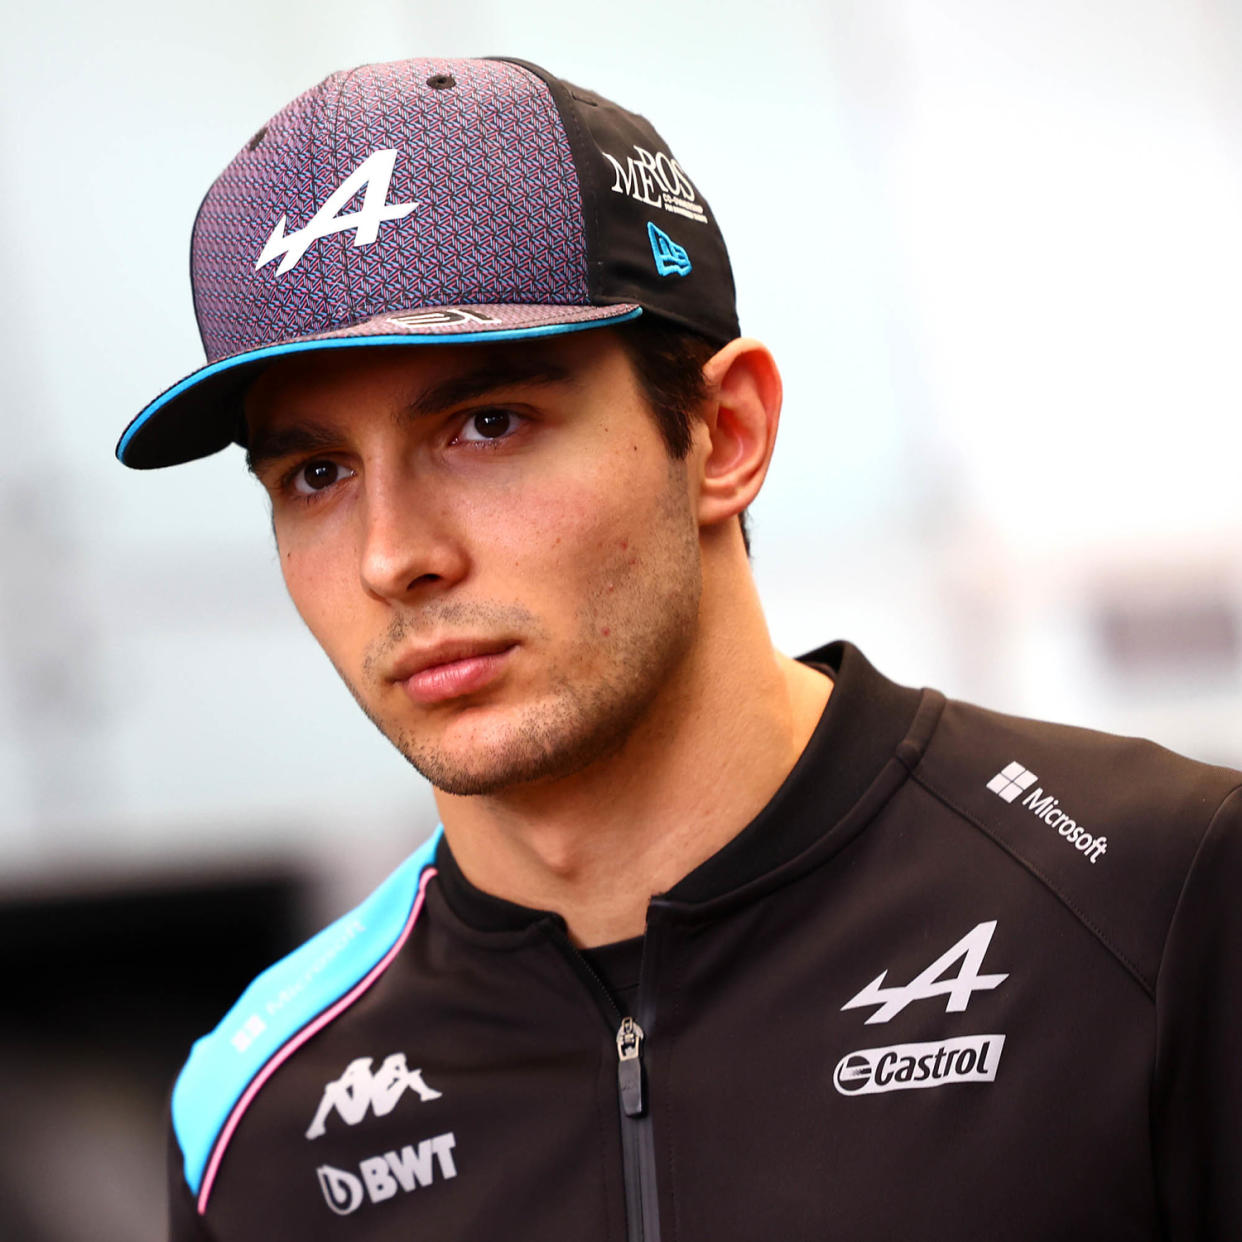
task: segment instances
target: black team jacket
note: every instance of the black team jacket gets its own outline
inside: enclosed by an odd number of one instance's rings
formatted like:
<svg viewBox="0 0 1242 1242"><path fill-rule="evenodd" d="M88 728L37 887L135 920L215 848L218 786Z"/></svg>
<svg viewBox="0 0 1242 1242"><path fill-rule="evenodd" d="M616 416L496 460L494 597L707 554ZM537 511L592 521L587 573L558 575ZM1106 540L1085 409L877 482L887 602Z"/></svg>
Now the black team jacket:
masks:
<svg viewBox="0 0 1242 1242"><path fill-rule="evenodd" d="M705 1242L767 1240L1217 1240L1242 1238L1242 774L1185 760L1148 742L1008 717L888 682L846 643L803 657L830 670L837 686L805 753L764 811L728 845L650 905L643 939L581 954L556 916L493 899L470 886L437 836L366 902L259 977L216 1030L197 1043L173 1093L172 1239L223 1242L420 1239L448 1242Z"/></svg>

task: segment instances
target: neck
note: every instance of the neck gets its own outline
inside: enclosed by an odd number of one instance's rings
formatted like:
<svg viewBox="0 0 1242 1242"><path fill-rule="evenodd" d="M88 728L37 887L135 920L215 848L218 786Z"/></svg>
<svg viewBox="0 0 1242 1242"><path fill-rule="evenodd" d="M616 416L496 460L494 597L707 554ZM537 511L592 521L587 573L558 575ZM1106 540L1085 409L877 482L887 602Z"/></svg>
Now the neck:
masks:
<svg viewBox="0 0 1242 1242"><path fill-rule="evenodd" d="M830 679L774 651L748 573L744 591L729 594L728 625L717 616L691 653L652 711L616 752L565 779L516 787L494 796L460 797L440 793L436 796L450 846L466 878L485 892L526 906L557 911L565 920L574 943L587 947L641 935L650 897L666 890L727 843L756 816L790 772L814 730L832 689Z"/></svg>

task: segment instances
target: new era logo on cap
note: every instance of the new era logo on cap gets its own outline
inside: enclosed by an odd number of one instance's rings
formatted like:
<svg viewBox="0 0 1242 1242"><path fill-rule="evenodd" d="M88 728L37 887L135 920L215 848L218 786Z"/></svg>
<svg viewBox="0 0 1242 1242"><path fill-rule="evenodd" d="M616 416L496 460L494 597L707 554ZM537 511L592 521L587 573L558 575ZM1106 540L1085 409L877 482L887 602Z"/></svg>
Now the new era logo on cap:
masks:
<svg viewBox="0 0 1242 1242"><path fill-rule="evenodd" d="M1007 802L1011 803L1037 780L1037 776L1015 761L1009 764L988 782L986 787Z"/></svg>
<svg viewBox="0 0 1242 1242"><path fill-rule="evenodd" d="M662 276L676 275L685 277L693 269L687 251L653 223L648 221L647 229L658 274Z"/></svg>

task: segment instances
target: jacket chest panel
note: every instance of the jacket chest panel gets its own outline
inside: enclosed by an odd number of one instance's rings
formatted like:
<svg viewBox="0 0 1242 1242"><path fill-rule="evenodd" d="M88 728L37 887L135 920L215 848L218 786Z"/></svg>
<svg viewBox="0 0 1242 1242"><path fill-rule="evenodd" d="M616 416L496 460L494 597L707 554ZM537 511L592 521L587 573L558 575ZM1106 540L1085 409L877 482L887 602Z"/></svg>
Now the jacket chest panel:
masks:
<svg viewBox="0 0 1242 1242"><path fill-rule="evenodd" d="M889 1239L920 1218L929 1237L1140 1237L1153 1216L1144 1107L1151 1055L1150 1004L1137 987L1043 888L1012 884L1009 860L950 818L912 817L897 807L834 861L767 896L709 920L656 917L646 966L651 1010L643 1061L663 1242L742 1237ZM222 1238L272 1237L296 1228L316 1237L386 1238L411 1232L452 1239L587 1237L623 1242L626 1212L614 1035L590 990L546 939L536 936L499 954L428 926L374 991L279 1071L253 1108L226 1159L211 1216ZM935 865L954 833L952 872ZM1064 1217L1067 1192L1079 1218Z"/></svg>
<svg viewBox="0 0 1242 1242"><path fill-rule="evenodd" d="M924 1237L1147 1238L1156 1219L1147 1108L1153 1049L1152 1003L1139 986L1045 888L1012 880L1014 867L991 843L966 833L953 842L954 872L935 864L957 821L910 823L900 814L856 841L838 868L825 868L713 925L693 928L659 955L663 1004L648 1049L654 1123L669 1186L661 1185L665 1242L741 1237L887 1239L908 1234L911 1219L922 1221Z"/></svg>

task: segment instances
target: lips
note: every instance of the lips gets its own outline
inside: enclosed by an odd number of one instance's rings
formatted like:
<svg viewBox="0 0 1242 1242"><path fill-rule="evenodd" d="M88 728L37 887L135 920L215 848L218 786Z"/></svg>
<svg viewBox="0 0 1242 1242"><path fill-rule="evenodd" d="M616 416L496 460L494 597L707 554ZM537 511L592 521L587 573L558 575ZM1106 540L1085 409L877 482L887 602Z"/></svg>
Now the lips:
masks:
<svg viewBox="0 0 1242 1242"><path fill-rule="evenodd" d="M474 693L486 687L501 673L517 644L507 641L487 641L464 642L458 641L407 654L397 665L392 679L401 683L409 696L417 703L429 705Z"/></svg>

